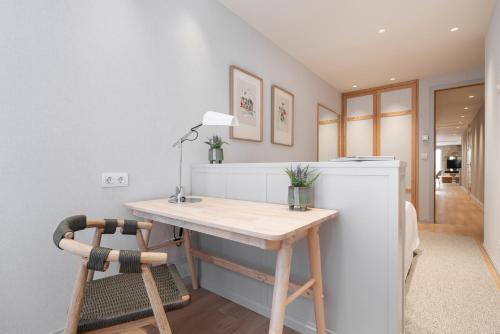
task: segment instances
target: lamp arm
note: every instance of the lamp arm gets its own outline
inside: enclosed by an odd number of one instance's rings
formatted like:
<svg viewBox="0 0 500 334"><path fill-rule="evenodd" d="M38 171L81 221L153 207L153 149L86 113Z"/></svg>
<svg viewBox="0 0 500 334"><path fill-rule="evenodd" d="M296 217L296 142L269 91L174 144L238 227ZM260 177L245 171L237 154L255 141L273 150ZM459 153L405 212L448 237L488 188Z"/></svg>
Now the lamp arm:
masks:
<svg viewBox="0 0 500 334"><path fill-rule="evenodd" d="M191 128L190 131L189 131L173 144L173 147L176 147L181 144L187 140L192 141L196 140L198 136L198 132L197 129L201 127L203 124L201 123ZM189 136L194 133L196 134L196 137L192 139L188 139Z"/></svg>

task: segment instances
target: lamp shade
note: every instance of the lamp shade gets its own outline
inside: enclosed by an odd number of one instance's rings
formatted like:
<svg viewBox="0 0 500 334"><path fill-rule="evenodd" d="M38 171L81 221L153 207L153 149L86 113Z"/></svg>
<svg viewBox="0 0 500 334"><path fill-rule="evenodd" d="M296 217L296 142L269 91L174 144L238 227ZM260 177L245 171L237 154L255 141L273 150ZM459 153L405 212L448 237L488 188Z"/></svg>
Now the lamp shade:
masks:
<svg viewBox="0 0 500 334"><path fill-rule="evenodd" d="M203 116L202 123L205 127L205 125L228 126L238 126L239 124L238 119L234 116L222 113L211 111L206 111Z"/></svg>

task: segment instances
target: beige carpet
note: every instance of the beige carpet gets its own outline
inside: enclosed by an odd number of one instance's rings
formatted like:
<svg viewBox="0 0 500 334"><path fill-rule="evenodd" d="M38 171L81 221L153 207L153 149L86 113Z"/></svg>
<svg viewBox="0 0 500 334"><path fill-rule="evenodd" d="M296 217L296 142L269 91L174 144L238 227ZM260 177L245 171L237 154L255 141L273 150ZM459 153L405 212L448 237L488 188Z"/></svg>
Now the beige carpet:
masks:
<svg viewBox="0 0 500 334"><path fill-rule="evenodd" d="M420 232L421 254L415 257L407 282L405 325L407 334L500 334L500 293L487 269L476 242L471 238L463 236L425 232Z"/></svg>

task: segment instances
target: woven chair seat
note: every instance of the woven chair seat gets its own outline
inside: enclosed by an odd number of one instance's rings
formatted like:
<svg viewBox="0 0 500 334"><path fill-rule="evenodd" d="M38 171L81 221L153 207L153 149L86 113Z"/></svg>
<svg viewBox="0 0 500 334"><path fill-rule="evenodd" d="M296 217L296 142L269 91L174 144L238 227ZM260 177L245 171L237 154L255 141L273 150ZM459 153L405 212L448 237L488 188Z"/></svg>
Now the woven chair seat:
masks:
<svg viewBox="0 0 500 334"><path fill-rule="evenodd" d="M138 274L120 274L104 278L91 281L86 284L84 302L79 323L78 332L81 333L111 326L151 316L153 315L150 303L145 286L140 273ZM189 301L182 298L184 296L189 295L176 268L174 265L162 265L151 268L165 311L169 311L180 308L186 305Z"/></svg>

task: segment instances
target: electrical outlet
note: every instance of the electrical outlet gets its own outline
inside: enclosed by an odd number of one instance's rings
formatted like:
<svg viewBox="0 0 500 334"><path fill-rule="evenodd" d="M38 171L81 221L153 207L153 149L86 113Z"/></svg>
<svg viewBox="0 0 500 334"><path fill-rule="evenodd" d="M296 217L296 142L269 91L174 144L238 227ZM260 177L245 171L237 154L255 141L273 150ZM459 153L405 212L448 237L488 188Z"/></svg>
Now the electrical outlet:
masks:
<svg viewBox="0 0 500 334"><path fill-rule="evenodd" d="M112 187L127 187L129 183L128 174L129 173L102 173L101 181L101 185L103 188Z"/></svg>

